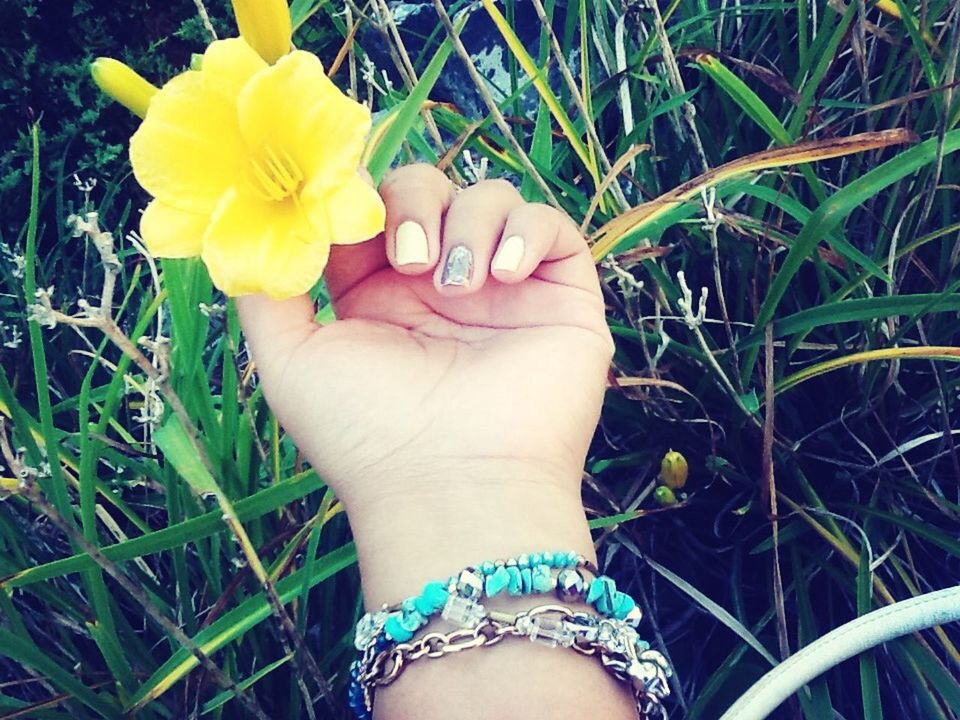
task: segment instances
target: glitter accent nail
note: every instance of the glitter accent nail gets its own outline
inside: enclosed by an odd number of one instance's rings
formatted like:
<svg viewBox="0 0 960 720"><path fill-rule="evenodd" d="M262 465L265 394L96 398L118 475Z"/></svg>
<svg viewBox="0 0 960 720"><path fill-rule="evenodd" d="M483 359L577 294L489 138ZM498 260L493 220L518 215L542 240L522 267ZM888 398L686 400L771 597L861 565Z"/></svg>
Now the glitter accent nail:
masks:
<svg viewBox="0 0 960 720"><path fill-rule="evenodd" d="M473 255L470 249L463 245L457 245L450 249L442 272L440 284L445 287L450 286L466 287L470 282L473 269Z"/></svg>

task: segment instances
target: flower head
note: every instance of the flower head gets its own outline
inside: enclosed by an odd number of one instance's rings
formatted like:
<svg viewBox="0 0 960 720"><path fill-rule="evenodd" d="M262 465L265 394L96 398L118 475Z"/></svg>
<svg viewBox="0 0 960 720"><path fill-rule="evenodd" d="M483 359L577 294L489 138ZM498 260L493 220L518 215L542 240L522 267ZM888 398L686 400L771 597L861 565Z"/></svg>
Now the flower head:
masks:
<svg viewBox="0 0 960 720"><path fill-rule="evenodd" d="M145 120L131 140L131 162L139 183L156 198L144 213L140 229L149 250L158 257L202 257L216 286L229 295L264 293L281 300L308 291L323 272L331 245L365 241L383 230L384 207L377 193L357 173L370 121L369 110L342 94L325 74L319 60L309 52L295 51L285 54L272 67L242 38L212 42L204 55L201 69L184 72L168 82L152 100Z"/></svg>

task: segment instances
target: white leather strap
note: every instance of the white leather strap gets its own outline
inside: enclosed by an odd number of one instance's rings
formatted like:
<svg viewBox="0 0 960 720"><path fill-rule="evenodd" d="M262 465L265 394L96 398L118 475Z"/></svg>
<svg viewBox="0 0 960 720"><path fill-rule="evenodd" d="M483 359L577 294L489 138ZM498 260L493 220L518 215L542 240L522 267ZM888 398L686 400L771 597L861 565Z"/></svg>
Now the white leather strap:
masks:
<svg viewBox="0 0 960 720"><path fill-rule="evenodd" d="M927 628L960 620L960 585L916 597L875 610L837 628L801 650L760 678L719 720L763 720L783 702L805 684L841 662L889 640Z"/></svg>

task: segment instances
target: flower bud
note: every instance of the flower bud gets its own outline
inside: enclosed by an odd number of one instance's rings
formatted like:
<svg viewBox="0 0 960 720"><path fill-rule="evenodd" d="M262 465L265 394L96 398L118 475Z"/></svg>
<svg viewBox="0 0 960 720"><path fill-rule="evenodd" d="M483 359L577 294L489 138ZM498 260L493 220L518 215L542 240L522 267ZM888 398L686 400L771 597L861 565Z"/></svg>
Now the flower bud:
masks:
<svg viewBox="0 0 960 720"><path fill-rule="evenodd" d="M661 485L656 488L654 492L654 499L657 505L664 507L672 506L677 504L677 499L673 491L669 487Z"/></svg>
<svg viewBox="0 0 960 720"><path fill-rule="evenodd" d="M678 452L671 450L664 456L661 465L660 478L664 485L671 489L680 489L684 487L686 483L688 475L688 465L684 456Z"/></svg>
<svg viewBox="0 0 960 720"><path fill-rule="evenodd" d="M244 40L266 61L271 64L290 52L292 43L292 25L290 13L286 0L232 0L239 30Z"/></svg>
<svg viewBox="0 0 960 720"><path fill-rule="evenodd" d="M91 64L90 69L92 78L97 85L106 95L123 105L129 110L141 118L145 117L152 98L159 90L132 69L120 61L106 57L100 57Z"/></svg>

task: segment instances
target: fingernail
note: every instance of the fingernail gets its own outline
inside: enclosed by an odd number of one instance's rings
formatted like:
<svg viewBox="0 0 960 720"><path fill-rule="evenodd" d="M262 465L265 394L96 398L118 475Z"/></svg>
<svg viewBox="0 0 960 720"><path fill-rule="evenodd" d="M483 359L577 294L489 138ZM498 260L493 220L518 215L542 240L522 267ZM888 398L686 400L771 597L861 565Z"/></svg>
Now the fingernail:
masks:
<svg viewBox="0 0 960 720"><path fill-rule="evenodd" d="M396 231L395 241L396 261L398 265L421 263L426 264L429 260L429 251L427 238L423 226L413 221L406 221L399 225Z"/></svg>
<svg viewBox="0 0 960 720"><path fill-rule="evenodd" d="M516 272L519 268L523 258L525 246L524 239L518 235L512 235L503 241L496 255L492 264L492 269L505 271Z"/></svg>
<svg viewBox="0 0 960 720"><path fill-rule="evenodd" d="M473 269L473 255L469 248L463 245L456 245L449 252L441 276L441 286L455 286L464 287L469 284Z"/></svg>

